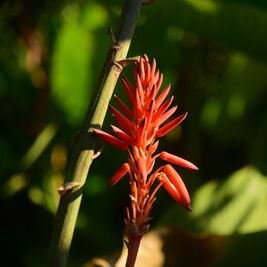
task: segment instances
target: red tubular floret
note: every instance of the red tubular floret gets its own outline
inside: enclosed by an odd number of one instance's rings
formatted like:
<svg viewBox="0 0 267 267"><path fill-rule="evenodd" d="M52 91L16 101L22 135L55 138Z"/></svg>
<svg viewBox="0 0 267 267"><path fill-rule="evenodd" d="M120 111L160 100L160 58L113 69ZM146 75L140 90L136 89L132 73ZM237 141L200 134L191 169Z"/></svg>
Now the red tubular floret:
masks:
<svg viewBox="0 0 267 267"><path fill-rule="evenodd" d="M187 112L183 114L174 119L165 125L158 129L156 135L158 136L156 137L161 137L165 135L177 126L186 118L187 114Z"/></svg>
<svg viewBox="0 0 267 267"><path fill-rule="evenodd" d="M113 185L114 185L120 181L126 174L130 172L130 167L128 163L124 163L111 178L110 180L110 184Z"/></svg>
<svg viewBox="0 0 267 267"><path fill-rule="evenodd" d="M132 116L132 112L130 108L116 95L114 95L115 100L118 106L123 113L129 118L133 117Z"/></svg>
<svg viewBox="0 0 267 267"><path fill-rule="evenodd" d="M158 127L167 120L173 115L177 108L177 106L175 106L173 107L167 111L158 119L157 123L157 127Z"/></svg>
<svg viewBox="0 0 267 267"><path fill-rule="evenodd" d="M155 105L155 110L159 110L158 109L166 98L170 91L171 85L169 85L164 89L163 89L159 96L156 98Z"/></svg>
<svg viewBox="0 0 267 267"><path fill-rule="evenodd" d="M163 78L163 74L160 74L159 78L156 83L155 85L157 93L158 93L159 90L162 84Z"/></svg>
<svg viewBox="0 0 267 267"><path fill-rule="evenodd" d="M178 202L185 208L189 210L191 209L190 204L191 202L190 197L185 185L180 176L171 165L169 165L169 164L165 166L163 171L168 178L169 180L176 190L178 194L177 195L177 200L179 200Z"/></svg>
<svg viewBox="0 0 267 267"><path fill-rule="evenodd" d="M173 164L178 165L182 167L187 168L194 170L198 170L198 167L194 165L194 164L189 161L177 156L164 151L160 153L160 158L163 160Z"/></svg>
<svg viewBox="0 0 267 267"><path fill-rule="evenodd" d="M135 94L134 92L135 90L133 86L128 79L124 76L122 78L122 82L123 88L129 100L134 107L135 104Z"/></svg>
<svg viewBox="0 0 267 267"><path fill-rule="evenodd" d="M109 105L109 107L116 120L117 124L119 125L122 130L128 134L130 134L131 133L132 125L131 121L122 114L121 112L111 105Z"/></svg>
<svg viewBox="0 0 267 267"><path fill-rule="evenodd" d="M130 144L128 145L133 145L134 143L134 139L130 136L117 127L113 125L111 125L113 131L116 135L119 138L126 143Z"/></svg>
<svg viewBox="0 0 267 267"><path fill-rule="evenodd" d="M152 121L156 124L158 124L157 122L164 113L168 108L171 104L174 98L172 95L168 100L166 100L162 106L157 110L153 116L153 117Z"/></svg>
<svg viewBox="0 0 267 267"><path fill-rule="evenodd" d="M139 63L139 68L140 78L142 82L145 80L145 74L144 65L145 63L143 58L142 57Z"/></svg>
<svg viewBox="0 0 267 267"><path fill-rule="evenodd" d="M127 150L128 146L128 144L107 133L101 130L97 129L93 129L94 133L98 136L103 140L108 143L122 150Z"/></svg>
<svg viewBox="0 0 267 267"><path fill-rule="evenodd" d="M153 58L151 65L151 70L150 75L152 78L155 74L156 68L156 60Z"/></svg>

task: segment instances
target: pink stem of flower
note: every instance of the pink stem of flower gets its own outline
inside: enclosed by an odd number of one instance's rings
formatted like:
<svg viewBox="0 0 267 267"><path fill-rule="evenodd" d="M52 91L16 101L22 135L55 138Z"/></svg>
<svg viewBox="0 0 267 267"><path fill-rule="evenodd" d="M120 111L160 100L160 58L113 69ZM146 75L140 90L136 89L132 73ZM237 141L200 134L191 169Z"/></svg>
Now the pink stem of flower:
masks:
<svg viewBox="0 0 267 267"><path fill-rule="evenodd" d="M133 234L129 236L127 247L128 247L128 254L127 258L126 265L125 267L134 267L135 265L136 259L140 244L142 238L142 234Z"/></svg>

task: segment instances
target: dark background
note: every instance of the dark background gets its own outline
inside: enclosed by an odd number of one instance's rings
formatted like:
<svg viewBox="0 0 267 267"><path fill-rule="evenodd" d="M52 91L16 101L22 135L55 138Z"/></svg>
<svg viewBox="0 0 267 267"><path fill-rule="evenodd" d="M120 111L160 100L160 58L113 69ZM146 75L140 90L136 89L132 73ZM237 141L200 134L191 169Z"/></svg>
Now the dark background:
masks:
<svg viewBox="0 0 267 267"><path fill-rule="evenodd" d="M266 144L267 128L267 2L259 0L182 0L164 1L156 0L154 4L143 8L128 56L147 54L151 58L155 57L159 68L164 75L164 85L172 83L172 91L179 106L178 113L189 112L186 121L161 141L160 149L179 155L193 162L201 169L197 172L177 169L181 174L192 196L193 210L190 214L179 206L161 189L154 207L152 227L173 227L186 233L181 242L174 240L168 250L180 250L184 242L188 250L182 266L267 266L264 247L267 239L267 148ZM97 80L110 43L107 29L110 25L116 31L122 1L52 1L2 0L0 6L0 199L0 216L1 266L41 266L45 262L58 199L56 190L62 183L75 138L81 127L88 105L93 102ZM68 266L80 266L93 257L110 254L120 250L123 238L123 226L124 209L128 202L127 178L111 189L108 185L108 179L126 159L126 154L107 145L100 158L95 161L89 175L78 219ZM216 253L208 248L209 254L197 253L198 259L192 260L196 255L197 248L191 243L203 236L216 239ZM111 115L108 114L103 128L110 132ZM120 81L115 90L118 95L122 95ZM206 257L215 258L212 262L202 260Z"/></svg>

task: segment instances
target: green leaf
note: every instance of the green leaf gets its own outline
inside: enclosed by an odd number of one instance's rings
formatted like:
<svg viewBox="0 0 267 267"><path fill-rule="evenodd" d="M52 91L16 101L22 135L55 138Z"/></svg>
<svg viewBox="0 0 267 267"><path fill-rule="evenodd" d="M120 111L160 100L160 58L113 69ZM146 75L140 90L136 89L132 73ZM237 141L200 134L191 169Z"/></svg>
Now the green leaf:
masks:
<svg viewBox="0 0 267 267"><path fill-rule="evenodd" d="M75 5L68 6L64 12L62 29L60 29L53 53L52 64L52 97L57 106L58 106L65 116L66 121L73 125L80 124L86 111L93 89L90 87L92 78L92 72L91 65L95 48L94 47L94 38L93 31L104 26L107 18L105 11L100 5L91 3L82 10L81 10Z"/></svg>
<svg viewBox="0 0 267 267"><path fill-rule="evenodd" d="M172 5L164 5L165 10L160 12L168 15L168 19L172 19L172 23L188 31L191 31L201 36L213 41L219 41L230 47L247 53L250 55L262 60L267 60L267 14L266 10L240 3L222 3L221 1L203 0L176 0ZM172 14L174 9L177 10L176 15L169 18L169 14Z"/></svg>
<svg viewBox="0 0 267 267"><path fill-rule="evenodd" d="M227 179L221 182L215 181L209 182L196 191L192 198L192 206L193 212L186 216L184 213L182 216L180 207L176 206L168 213L164 219L164 223L174 222L179 226L185 226L191 230L216 234L220 234L229 235L233 233L249 233L266 230L267 226L266 212L267 208L267 178L256 169L252 167L248 166L234 173Z"/></svg>

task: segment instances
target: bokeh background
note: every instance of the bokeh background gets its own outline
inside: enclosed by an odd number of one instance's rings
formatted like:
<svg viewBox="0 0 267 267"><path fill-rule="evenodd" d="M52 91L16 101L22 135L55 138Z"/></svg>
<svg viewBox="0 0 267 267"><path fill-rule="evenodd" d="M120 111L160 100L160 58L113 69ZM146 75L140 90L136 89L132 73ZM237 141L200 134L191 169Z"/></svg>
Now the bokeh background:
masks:
<svg viewBox="0 0 267 267"><path fill-rule="evenodd" d="M154 206L152 229L172 229L170 235L163 240L164 267L183 266L267 266L266 248L267 236L267 27L267 2L259 0L182 0L164 1L156 0L154 4L143 8L128 56L145 55L156 58L159 68L164 74L164 85L170 83L181 113L188 111L189 115L185 122L162 140L160 148L186 158L195 163L201 169L197 172L178 169L191 193L193 212L189 213L178 206L162 189ZM75 145L75 137L81 128L88 106L92 105L96 91L97 79L106 56L110 41L107 31L109 25L116 31L123 0L92 1L88 0L72 1L68 0L50 1L19 0L7 1L2 0L0 6L0 199L0 220L1 266L42 266L46 259L58 198L56 190L63 181L69 157ZM126 154L107 145L101 156L94 163L87 181L75 232L68 266L82 266L92 258L119 253L123 242L123 218L128 199L127 178L111 189L108 185L108 179L125 160ZM108 113L103 127L108 130L112 119ZM119 82L115 93L122 94L121 86ZM151 266L148 262L142 266Z"/></svg>

